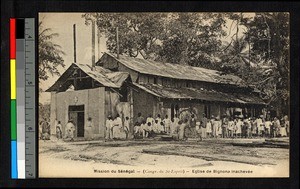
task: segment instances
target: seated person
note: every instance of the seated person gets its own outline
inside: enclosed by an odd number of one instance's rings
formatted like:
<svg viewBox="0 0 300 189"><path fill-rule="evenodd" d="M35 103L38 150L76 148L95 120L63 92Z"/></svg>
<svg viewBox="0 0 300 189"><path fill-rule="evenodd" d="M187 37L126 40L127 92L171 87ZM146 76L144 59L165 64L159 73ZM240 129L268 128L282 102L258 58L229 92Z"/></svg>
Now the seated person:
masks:
<svg viewBox="0 0 300 189"><path fill-rule="evenodd" d="M160 125L157 119L154 121L153 128L153 132L157 134L161 133L160 132Z"/></svg>
<svg viewBox="0 0 300 189"><path fill-rule="evenodd" d="M146 125L146 121L143 121L141 125L141 127L143 138L148 138L150 132L150 128L149 127L147 123ZM150 124L151 126L151 123Z"/></svg>
<svg viewBox="0 0 300 189"><path fill-rule="evenodd" d="M135 139L140 138L141 138L142 134L142 131L140 123L136 122L134 126L134 138L137 138Z"/></svg>
<svg viewBox="0 0 300 189"><path fill-rule="evenodd" d="M159 125L160 133L165 133L165 127L163 122L160 122L160 127Z"/></svg>

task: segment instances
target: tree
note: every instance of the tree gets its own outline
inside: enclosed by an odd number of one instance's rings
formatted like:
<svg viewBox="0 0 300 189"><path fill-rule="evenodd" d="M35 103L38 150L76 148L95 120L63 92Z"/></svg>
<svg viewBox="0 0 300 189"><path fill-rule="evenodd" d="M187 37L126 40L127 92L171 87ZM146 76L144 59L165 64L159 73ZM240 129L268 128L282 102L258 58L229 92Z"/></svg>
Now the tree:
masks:
<svg viewBox="0 0 300 189"><path fill-rule="evenodd" d="M225 22L221 14L217 13L129 13L88 13L81 16L86 19L86 24L90 24L90 20L95 20L100 31L105 34L107 41L107 47L110 52L116 53L116 27L119 27L120 50L119 54L126 54L132 57L142 56L145 59L151 59L166 62L185 64L196 66L211 67L216 58L214 54L218 51L221 44L220 36L225 35L225 32L221 29Z"/></svg>
<svg viewBox="0 0 300 189"><path fill-rule="evenodd" d="M126 54L132 57L142 56L144 59L153 58L158 50L157 43L164 33L163 29L164 25L164 20L168 15L164 13L130 13L132 14L125 13L87 13L82 15L85 20L87 25L90 24L90 20L96 21L98 28L102 34L104 33L107 40L106 44L109 51L113 53L117 53L116 42L116 26L119 30L120 48L120 54Z"/></svg>
<svg viewBox="0 0 300 189"><path fill-rule="evenodd" d="M218 55L217 55L220 50L221 44L221 37L226 34L223 28L225 21L223 15L218 13L177 13L167 24L167 30L168 35L163 39L161 49L159 53L160 59L161 59L167 62L185 64L215 69L218 62Z"/></svg>
<svg viewBox="0 0 300 189"><path fill-rule="evenodd" d="M61 55L65 55L65 53L61 50L61 46L52 42L53 38L58 36L58 33L52 33L52 32L51 28L44 28L42 20L40 23L39 21L39 34L38 36L39 44L38 48L39 52L39 80L47 80L49 76L49 74L54 75L60 75L58 68L60 66L65 67L64 61Z"/></svg>
<svg viewBox="0 0 300 189"><path fill-rule="evenodd" d="M240 76L250 85L252 85L259 90L262 98L271 106L276 106L279 112L288 113L289 91L288 87L289 79L289 13L279 12L281 13L256 13L252 19L243 17L243 14L229 14L229 18L236 21L236 28L243 26L247 28L242 37L238 38L237 36L224 48L224 54L222 57L222 61L224 62L223 71L227 73L234 73ZM238 34L238 28L235 35ZM246 72L242 71L246 69Z"/></svg>
<svg viewBox="0 0 300 189"><path fill-rule="evenodd" d="M261 70L263 76L261 84L261 88L266 92L269 93L267 96L270 104L278 106L282 106L281 111L284 111L284 113L288 113L289 91L289 67L290 63L289 56L289 13L281 12L277 12L275 13L257 13L254 18L253 22L249 23L249 39L252 44L252 51L256 59L260 61L262 69Z"/></svg>

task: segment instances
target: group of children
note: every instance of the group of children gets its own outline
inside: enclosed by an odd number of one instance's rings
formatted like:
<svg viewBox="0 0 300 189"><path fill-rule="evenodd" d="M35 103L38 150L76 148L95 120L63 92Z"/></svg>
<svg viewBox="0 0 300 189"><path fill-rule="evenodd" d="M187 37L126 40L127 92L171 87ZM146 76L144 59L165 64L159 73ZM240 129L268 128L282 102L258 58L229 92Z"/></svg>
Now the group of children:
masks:
<svg viewBox="0 0 300 189"><path fill-rule="evenodd" d="M159 113L155 119L154 119L151 114L145 119L140 112L139 114L138 112L138 117L134 125L134 137L137 138L147 138L152 137L156 134L163 134L163 133L167 134L171 134L175 131L176 124L179 120L176 115L174 118L170 119L167 114L163 120L160 115Z"/></svg>
<svg viewBox="0 0 300 189"><path fill-rule="evenodd" d="M265 137L282 137L289 136L289 121L287 116L284 116L280 121L276 116L272 119L268 118L269 119L264 119L262 115L256 118L238 117L234 118L224 115L222 119L211 117L211 119L207 119L206 128L206 132L202 132L202 138L212 137L219 138L217 137L228 138L242 138Z"/></svg>
<svg viewBox="0 0 300 189"><path fill-rule="evenodd" d="M157 114L156 118L153 118L151 114L145 119L142 116L140 112L136 121L134 125L134 138L150 138L156 136L154 135L162 134L166 134L172 137L176 140L186 140L187 138L187 133L190 133L195 137L199 136L199 132L197 132L196 127L196 119L193 114L191 118L192 119L186 119L180 120L176 114L175 114L173 118L170 119L168 115L167 115L163 118L161 118L160 114ZM201 139L201 137L198 138Z"/></svg>

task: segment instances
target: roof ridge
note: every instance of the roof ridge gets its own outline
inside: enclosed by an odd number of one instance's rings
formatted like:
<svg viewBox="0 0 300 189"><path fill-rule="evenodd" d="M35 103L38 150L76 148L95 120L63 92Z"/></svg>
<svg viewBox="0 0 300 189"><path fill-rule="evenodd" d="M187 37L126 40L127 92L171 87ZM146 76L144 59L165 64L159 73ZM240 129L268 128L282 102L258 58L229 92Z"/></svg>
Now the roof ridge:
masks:
<svg viewBox="0 0 300 189"><path fill-rule="evenodd" d="M202 69L207 70L218 72L220 72L221 74L222 71L211 69L206 68L202 67L193 66L185 64L181 64L175 63L166 62L158 61L150 59L144 59L136 57L132 57L125 55L120 55L122 54L118 55L121 56L134 59L149 61L153 62L157 64L158 63L169 65L177 65L190 68ZM113 56L115 59L119 60L115 55L114 53L104 52L107 54ZM227 75L231 75L235 76L236 75L230 74L225 74Z"/></svg>
<svg viewBox="0 0 300 189"><path fill-rule="evenodd" d="M245 86L245 82L238 76L231 74L225 74L223 75L221 71L199 67L191 66L189 65L175 64L164 62L157 61L149 59L144 59L126 56L127 55L121 55L118 59L113 53L105 52L104 56L105 55L110 57L115 60L119 62L130 69L132 69L140 73L152 75L169 78L185 80L199 81L215 83L222 84L227 84L241 86Z"/></svg>

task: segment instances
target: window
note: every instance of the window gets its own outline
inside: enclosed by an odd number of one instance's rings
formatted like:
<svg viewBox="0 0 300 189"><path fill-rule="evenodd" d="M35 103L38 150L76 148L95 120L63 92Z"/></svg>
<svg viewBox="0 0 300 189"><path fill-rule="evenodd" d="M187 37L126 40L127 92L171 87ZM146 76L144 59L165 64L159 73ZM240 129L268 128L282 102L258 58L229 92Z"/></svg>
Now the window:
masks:
<svg viewBox="0 0 300 189"><path fill-rule="evenodd" d="M154 84L157 84L157 77L154 77Z"/></svg>

